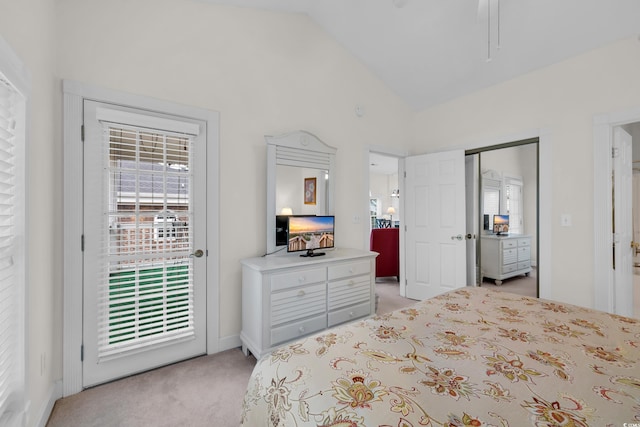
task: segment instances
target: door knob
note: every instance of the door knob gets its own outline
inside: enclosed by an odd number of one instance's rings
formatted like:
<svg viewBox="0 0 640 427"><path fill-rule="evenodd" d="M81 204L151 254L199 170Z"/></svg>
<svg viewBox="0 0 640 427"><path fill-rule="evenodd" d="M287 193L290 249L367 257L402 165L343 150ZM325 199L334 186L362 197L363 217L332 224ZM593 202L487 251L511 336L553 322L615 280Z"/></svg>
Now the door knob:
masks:
<svg viewBox="0 0 640 427"><path fill-rule="evenodd" d="M203 250L199 249L198 249L189 256L194 257L198 257L198 258L203 256L204 254Z"/></svg>
<svg viewBox="0 0 640 427"><path fill-rule="evenodd" d="M456 235L458 236L451 236L452 241L453 240L457 240L456 239L460 241L464 239L464 236L461 234Z"/></svg>

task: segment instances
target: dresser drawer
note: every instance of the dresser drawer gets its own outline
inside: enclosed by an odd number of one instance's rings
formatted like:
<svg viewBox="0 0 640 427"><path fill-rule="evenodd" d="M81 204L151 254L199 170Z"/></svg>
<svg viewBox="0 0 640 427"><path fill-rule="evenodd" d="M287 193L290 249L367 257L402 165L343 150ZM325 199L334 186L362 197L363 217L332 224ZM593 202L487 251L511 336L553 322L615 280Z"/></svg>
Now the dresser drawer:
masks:
<svg viewBox="0 0 640 427"><path fill-rule="evenodd" d="M325 268L315 268L317 269L300 270L284 273L276 273L271 276L271 291L277 291L283 289L320 282L324 282L326 278Z"/></svg>
<svg viewBox="0 0 640 427"><path fill-rule="evenodd" d="M271 326L326 312L326 289L324 283L317 284L283 291L271 294Z"/></svg>
<svg viewBox="0 0 640 427"><path fill-rule="evenodd" d="M272 329L270 334L271 340L271 345L276 345L283 342L295 339L326 328L327 326L326 315L322 315L296 322L294 324L290 324Z"/></svg>
<svg viewBox="0 0 640 427"><path fill-rule="evenodd" d="M520 270L526 270L530 268L530 261L523 261L517 263L517 269Z"/></svg>
<svg viewBox="0 0 640 427"><path fill-rule="evenodd" d="M530 247L519 247L518 250L518 255L517 257L518 261L522 261L529 260L530 258Z"/></svg>
<svg viewBox="0 0 640 427"><path fill-rule="evenodd" d="M530 247L531 243L531 242L530 238L524 238L522 239L518 239L518 247Z"/></svg>
<svg viewBox="0 0 640 427"><path fill-rule="evenodd" d="M515 263L511 263L513 264L503 265L502 269L502 273L505 274L515 271L518 267L519 266Z"/></svg>
<svg viewBox="0 0 640 427"><path fill-rule="evenodd" d="M371 265L369 260L364 261L349 263L344 264L335 266L328 266L328 280L333 280L353 276L361 275L365 274L369 274Z"/></svg>
<svg viewBox="0 0 640 427"><path fill-rule="evenodd" d="M509 239L505 240L502 240L502 248L505 249L513 248L517 247L517 241L513 239Z"/></svg>
<svg viewBox="0 0 640 427"><path fill-rule="evenodd" d="M342 323L360 318L366 316L370 314L371 306L369 302L345 308L328 313L328 326L330 327Z"/></svg>
<svg viewBox="0 0 640 427"><path fill-rule="evenodd" d="M514 263L517 261L518 257L518 253L517 249L513 248L515 249L507 249L503 250L503 264L507 264Z"/></svg>
<svg viewBox="0 0 640 427"><path fill-rule="evenodd" d="M360 276L358 277L342 280L329 283L328 296L328 309L331 310L370 300L371 287L370 282L370 276Z"/></svg>

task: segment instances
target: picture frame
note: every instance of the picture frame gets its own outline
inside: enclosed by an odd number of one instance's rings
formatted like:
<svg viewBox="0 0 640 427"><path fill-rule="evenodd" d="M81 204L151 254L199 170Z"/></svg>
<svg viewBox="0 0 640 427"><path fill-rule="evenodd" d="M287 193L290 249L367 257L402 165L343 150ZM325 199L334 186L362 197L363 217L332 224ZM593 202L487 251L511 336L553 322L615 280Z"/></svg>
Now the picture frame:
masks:
<svg viewBox="0 0 640 427"><path fill-rule="evenodd" d="M316 182L316 178L315 177L311 178L304 178L304 205L316 205L316 188L317 190Z"/></svg>

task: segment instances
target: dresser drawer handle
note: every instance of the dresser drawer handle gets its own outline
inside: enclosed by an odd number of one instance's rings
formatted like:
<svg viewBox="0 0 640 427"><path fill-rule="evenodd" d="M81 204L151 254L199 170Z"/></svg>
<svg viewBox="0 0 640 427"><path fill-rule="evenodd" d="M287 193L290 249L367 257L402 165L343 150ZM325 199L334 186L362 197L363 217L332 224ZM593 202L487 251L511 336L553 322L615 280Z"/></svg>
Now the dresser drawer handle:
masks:
<svg viewBox="0 0 640 427"><path fill-rule="evenodd" d="M300 297L304 296L305 294L306 296L306 292L303 290L299 290L298 294L296 294Z"/></svg>
<svg viewBox="0 0 640 427"><path fill-rule="evenodd" d="M349 273L352 274L353 274L353 268L349 268Z"/></svg>
<svg viewBox="0 0 640 427"><path fill-rule="evenodd" d="M349 317L354 317L354 313L352 311L350 312L349 313Z"/></svg>
<svg viewBox="0 0 640 427"><path fill-rule="evenodd" d="M302 327L299 327L299 331L300 333L304 333L305 331L305 330L304 326L300 326Z"/></svg>
<svg viewBox="0 0 640 427"><path fill-rule="evenodd" d="M355 281L353 280L349 280L348 284L349 286L353 286L355 283Z"/></svg>
<svg viewBox="0 0 640 427"><path fill-rule="evenodd" d="M304 276L300 276L299 279L298 279L300 283L302 283L306 281L306 277Z"/></svg>

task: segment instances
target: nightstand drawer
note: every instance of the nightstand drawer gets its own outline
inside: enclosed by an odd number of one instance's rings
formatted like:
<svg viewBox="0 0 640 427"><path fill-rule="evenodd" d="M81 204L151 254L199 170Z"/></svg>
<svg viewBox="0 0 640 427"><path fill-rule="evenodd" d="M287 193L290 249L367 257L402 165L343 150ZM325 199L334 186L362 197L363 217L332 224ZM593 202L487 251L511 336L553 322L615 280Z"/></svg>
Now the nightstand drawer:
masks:
<svg viewBox="0 0 640 427"><path fill-rule="evenodd" d="M326 312L326 292L325 283L317 284L271 294L271 325L273 326L306 317Z"/></svg>
<svg viewBox="0 0 640 427"><path fill-rule="evenodd" d="M326 328L326 317L323 313L323 315L296 322L295 323L272 329L271 332L271 345L274 345L304 336L314 332L322 330Z"/></svg>
<svg viewBox="0 0 640 427"><path fill-rule="evenodd" d="M291 272L285 273L276 273L271 276L271 291L277 291L283 289L314 283L323 282L326 280L326 270L322 268Z"/></svg>
<svg viewBox="0 0 640 427"><path fill-rule="evenodd" d="M357 277L329 283L328 296L328 309L331 310L350 305L371 300L370 299L371 287L369 276L361 276Z"/></svg>
<svg viewBox="0 0 640 427"><path fill-rule="evenodd" d="M370 302L367 302L328 313L328 326L330 327L342 323L360 318L369 315L371 309Z"/></svg>
<svg viewBox="0 0 640 427"><path fill-rule="evenodd" d="M366 261L356 262L333 266L328 267L328 280L333 280L352 276L356 276L370 273L371 266L370 261Z"/></svg>

